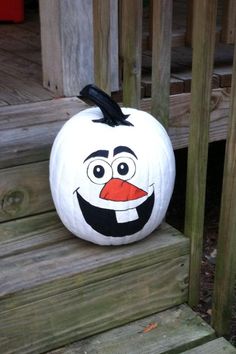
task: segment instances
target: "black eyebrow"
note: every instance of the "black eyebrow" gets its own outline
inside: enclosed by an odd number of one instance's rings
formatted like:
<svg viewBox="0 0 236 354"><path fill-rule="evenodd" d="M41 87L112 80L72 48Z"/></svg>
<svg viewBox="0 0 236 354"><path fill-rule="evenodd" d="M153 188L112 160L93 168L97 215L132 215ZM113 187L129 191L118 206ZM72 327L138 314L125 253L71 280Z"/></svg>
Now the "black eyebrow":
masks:
<svg viewBox="0 0 236 354"><path fill-rule="evenodd" d="M106 150L98 150L94 152L89 155L84 161L85 162L89 159L95 157L103 157L108 158L108 156L109 152Z"/></svg>
<svg viewBox="0 0 236 354"><path fill-rule="evenodd" d="M135 153L129 148L125 146L119 146L115 148L113 152L113 156L122 152L127 152L131 154L137 159L137 157Z"/></svg>

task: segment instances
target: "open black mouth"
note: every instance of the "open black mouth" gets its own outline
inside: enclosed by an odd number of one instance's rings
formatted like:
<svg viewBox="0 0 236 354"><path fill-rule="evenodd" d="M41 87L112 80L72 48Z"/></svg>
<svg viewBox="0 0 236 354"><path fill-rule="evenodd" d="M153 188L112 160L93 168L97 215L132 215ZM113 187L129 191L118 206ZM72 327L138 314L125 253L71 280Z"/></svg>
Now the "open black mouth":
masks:
<svg viewBox="0 0 236 354"><path fill-rule="evenodd" d="M135 234L135 233L140 231L149 220L153 209L154 201L154 191L151 196L139 206L136 209L138 216L136 220L131 221L122 223L118 223L116 219L116 215L114 210L106 209L93 206L80 196L77 190L77 198L82 212L85 220L94 230L104 235L104 236L121 237ZM126 213L129 213L128 209Z"/></svg>

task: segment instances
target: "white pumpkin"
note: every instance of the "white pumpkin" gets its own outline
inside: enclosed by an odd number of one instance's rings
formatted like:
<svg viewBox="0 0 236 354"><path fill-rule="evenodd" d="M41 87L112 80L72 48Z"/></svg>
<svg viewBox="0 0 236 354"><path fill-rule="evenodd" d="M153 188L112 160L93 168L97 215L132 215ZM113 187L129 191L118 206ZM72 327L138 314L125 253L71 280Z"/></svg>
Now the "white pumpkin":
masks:
<svg viewBox="0 0 236 354"><path fill-rule="evenodd" d="M89 108L72 117L62 128L55 139L50 156L50 184L53 200L57 211L64 225L76 236L100 245L117 245L130 243L141 239L152 233L163 220L172 194L175 175L175 164L173 151L170 140L163 126L152 116L145 112L130 108L120 108L110 97L93 85L88 85L81 93L98 104L100 108Z"/></svg>

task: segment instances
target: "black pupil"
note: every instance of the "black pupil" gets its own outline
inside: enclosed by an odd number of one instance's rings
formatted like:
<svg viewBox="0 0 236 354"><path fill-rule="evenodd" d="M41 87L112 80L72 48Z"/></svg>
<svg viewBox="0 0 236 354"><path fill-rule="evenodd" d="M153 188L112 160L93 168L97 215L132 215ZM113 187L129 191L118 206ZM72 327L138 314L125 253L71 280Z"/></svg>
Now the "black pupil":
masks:
<svg viewBox="0 0 236 354"><path fill-rule="evenodd" d="M128 173L129 169L128 165L125 163L120 163L117 168L119 174L122 175L126 175Z"/></svg>
<svg viewBox="0 0 236 354"><path fill-rule="evenodd" d="M104 167L100 165L96 165L93 170L94 176L97 178L102 178L104 176L105 172L105 171Z"/></svg>

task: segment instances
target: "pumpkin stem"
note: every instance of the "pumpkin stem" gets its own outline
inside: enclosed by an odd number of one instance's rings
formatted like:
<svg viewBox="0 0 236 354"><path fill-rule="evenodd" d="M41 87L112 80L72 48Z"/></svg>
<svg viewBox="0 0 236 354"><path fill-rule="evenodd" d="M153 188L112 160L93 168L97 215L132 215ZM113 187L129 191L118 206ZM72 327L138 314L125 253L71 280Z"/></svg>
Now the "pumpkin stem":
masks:
<svg viewBox="0 0 236 354"><path fill-rule="evenodd" d="M83 97L85 97L89 99L97 105L101 110L103 114L103 118L97 120L93 120L93 122L96 122L108 124L109 126L114 127L120 125L133 126L130 122L126 121L129 115L124 115L119 105L106 93L93 84L89 84L82 89L80 93Z"/></svg>

